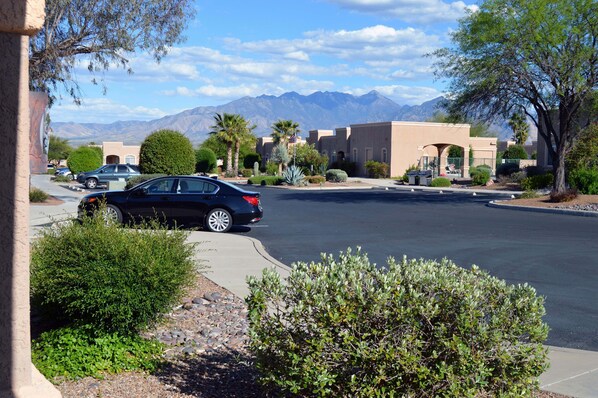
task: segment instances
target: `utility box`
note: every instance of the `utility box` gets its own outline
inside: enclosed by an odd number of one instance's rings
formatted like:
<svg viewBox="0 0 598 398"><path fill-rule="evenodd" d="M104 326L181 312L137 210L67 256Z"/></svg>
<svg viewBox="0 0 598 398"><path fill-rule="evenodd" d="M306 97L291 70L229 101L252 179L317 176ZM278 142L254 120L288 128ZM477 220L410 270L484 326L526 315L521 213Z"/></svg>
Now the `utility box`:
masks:
<svg viewBox="0 0 598 398"><path fill-rule="evenodd" d="M117 180L119 181L108 181L107 188L108 186L108 190L124 190L126 185L126 181L122 180Z"/></svg>

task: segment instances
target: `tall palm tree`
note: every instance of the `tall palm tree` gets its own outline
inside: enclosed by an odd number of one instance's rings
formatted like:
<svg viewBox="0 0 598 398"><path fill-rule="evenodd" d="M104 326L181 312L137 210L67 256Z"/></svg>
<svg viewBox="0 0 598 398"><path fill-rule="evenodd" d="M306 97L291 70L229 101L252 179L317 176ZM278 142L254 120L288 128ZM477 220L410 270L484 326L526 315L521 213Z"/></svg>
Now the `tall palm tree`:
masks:
<svg viewBox="0 0 598 398"><path fill-rule="evenodd" d="M255 141L255 137L251 131L257 126L250 126L248 121L242 116L238 114L233 114L223 113L222 115L217 113L214 117L215 125L211 127L212 131L209 133L214 135L227 146L227 157L226 174L230 176L234 176L238 175L239 152L241 144L247 142ZM234 163L233 160L233 150L234 152Z"/></svg>
<svg viewBox="0 0 598 398"><path fill-rule="evenodd" d="M275 145L282 144L288 149L288 145L292 138L296 136L300 132L299 128L299 124L291 120L284 120L280 119L271 126L273 131L271 136Z"/></svg>
<svg viewBox="0 0 598 398"><path fill-rule="evenodd" d="M250 122L246 120L243 116L236 114L234 120L235 141L234 146L234 157L233 172L235 176L238 175L239 165L239 154L241 145L246 144L255 144L256 138L252 131L256 128L256 125L251 125L250 127Z"/></svg>

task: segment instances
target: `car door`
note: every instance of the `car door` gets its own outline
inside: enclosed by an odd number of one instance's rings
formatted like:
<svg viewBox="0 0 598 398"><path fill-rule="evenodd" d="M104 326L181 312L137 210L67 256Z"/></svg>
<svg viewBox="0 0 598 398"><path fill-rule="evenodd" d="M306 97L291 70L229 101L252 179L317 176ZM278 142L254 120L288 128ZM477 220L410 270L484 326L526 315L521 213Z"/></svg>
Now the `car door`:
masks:
<svg viewBox="0 0 598 398"><path fill-rule="evenodd" d="M212 207L215 202L219 188L217 184L198 178L180 178L178 182L177 193L175 200L176 202L175 217L178 223L184 225L202 225L204 217L207 212Z"/></svg>
<svg viewBox="0 0 598 398"><path fill-rule="evenodd" d="M175 178L162 178L142 185L132 190L127 199L127 207L126 211L137 220L142 219L159 218L157 219L169 221L175 217L176 207L176 191Z"/></svg>
<svg viewBox="0 0 598 398"><path fill-rule="evenodd" d="M130 177L131 173L127 165L123 165L121 164L117 166L117 170L115 176L115 180L120 180L125 181Z"/></svg>
<svg viewBox="0 0 598 398"><path fill-rule="evenodd" d="M103 167L98 174L99 180L100 183L104 184L108 182L109 181L114 181L118 179L114 176L116 175L117 167L116 165L108 165L104 167Z"/></svg>

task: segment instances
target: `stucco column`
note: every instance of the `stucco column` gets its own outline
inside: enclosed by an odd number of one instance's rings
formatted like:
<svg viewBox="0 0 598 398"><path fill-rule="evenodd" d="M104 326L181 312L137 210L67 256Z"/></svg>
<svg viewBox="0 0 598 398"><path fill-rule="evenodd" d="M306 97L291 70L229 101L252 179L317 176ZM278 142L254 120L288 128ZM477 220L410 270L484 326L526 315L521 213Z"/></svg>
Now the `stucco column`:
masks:
<svg viewBox="0 0 598 398"><path fill-rule="evenodd" d="M464 148L463 151L463 158L462 173L462 177L464 178L468 178L470 177L469 170L469 161L470 163L469 156L469 152L468 148Z"/></svg>
<svg viewBox="0 0 598 398"><path fill-rule="evenodd" d="M56 389L40 375L31 363L29 285L29 202L28 198L29 184L29 134L28 37L40 29L44 20L44 0L1 0L0 5L0 88L0 170L5 171L0 179L0 350L0 397L61 397Z"/></svg>

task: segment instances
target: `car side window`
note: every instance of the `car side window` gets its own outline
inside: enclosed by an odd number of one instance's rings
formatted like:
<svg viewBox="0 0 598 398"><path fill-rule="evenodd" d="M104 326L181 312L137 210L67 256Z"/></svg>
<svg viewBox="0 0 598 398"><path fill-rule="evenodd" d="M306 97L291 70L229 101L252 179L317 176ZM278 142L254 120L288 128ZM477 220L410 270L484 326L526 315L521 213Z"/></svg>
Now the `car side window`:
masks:
<svg viewBox="0 0 598 398"><path fill-rule="evenodd" d="M116 166L112 165L104 168L103 171L105 173L114 173L116 170Z"/></svg>
<svg viewBox="0 0 598 398"><path fill-rule="evenodd" d="M120 165L119 167L118 165L118 173L128 173L129 171L128 167L124 165Z"/></svg>
<svg viewBox="0 0 598 398"><path fill-rule="evenodd" d="M174 181L173 179L167 179L163 180L155 181L147 186L147 190L149 194L163 194L172 192L172 189Z"/></svg>
<svg viewBox="0 0 598 398"><path fill-rule="evenodd" d="M209 183L210 182L204 182L203 191L203 193L215 193L218 188L217 185Z"/></svg>

